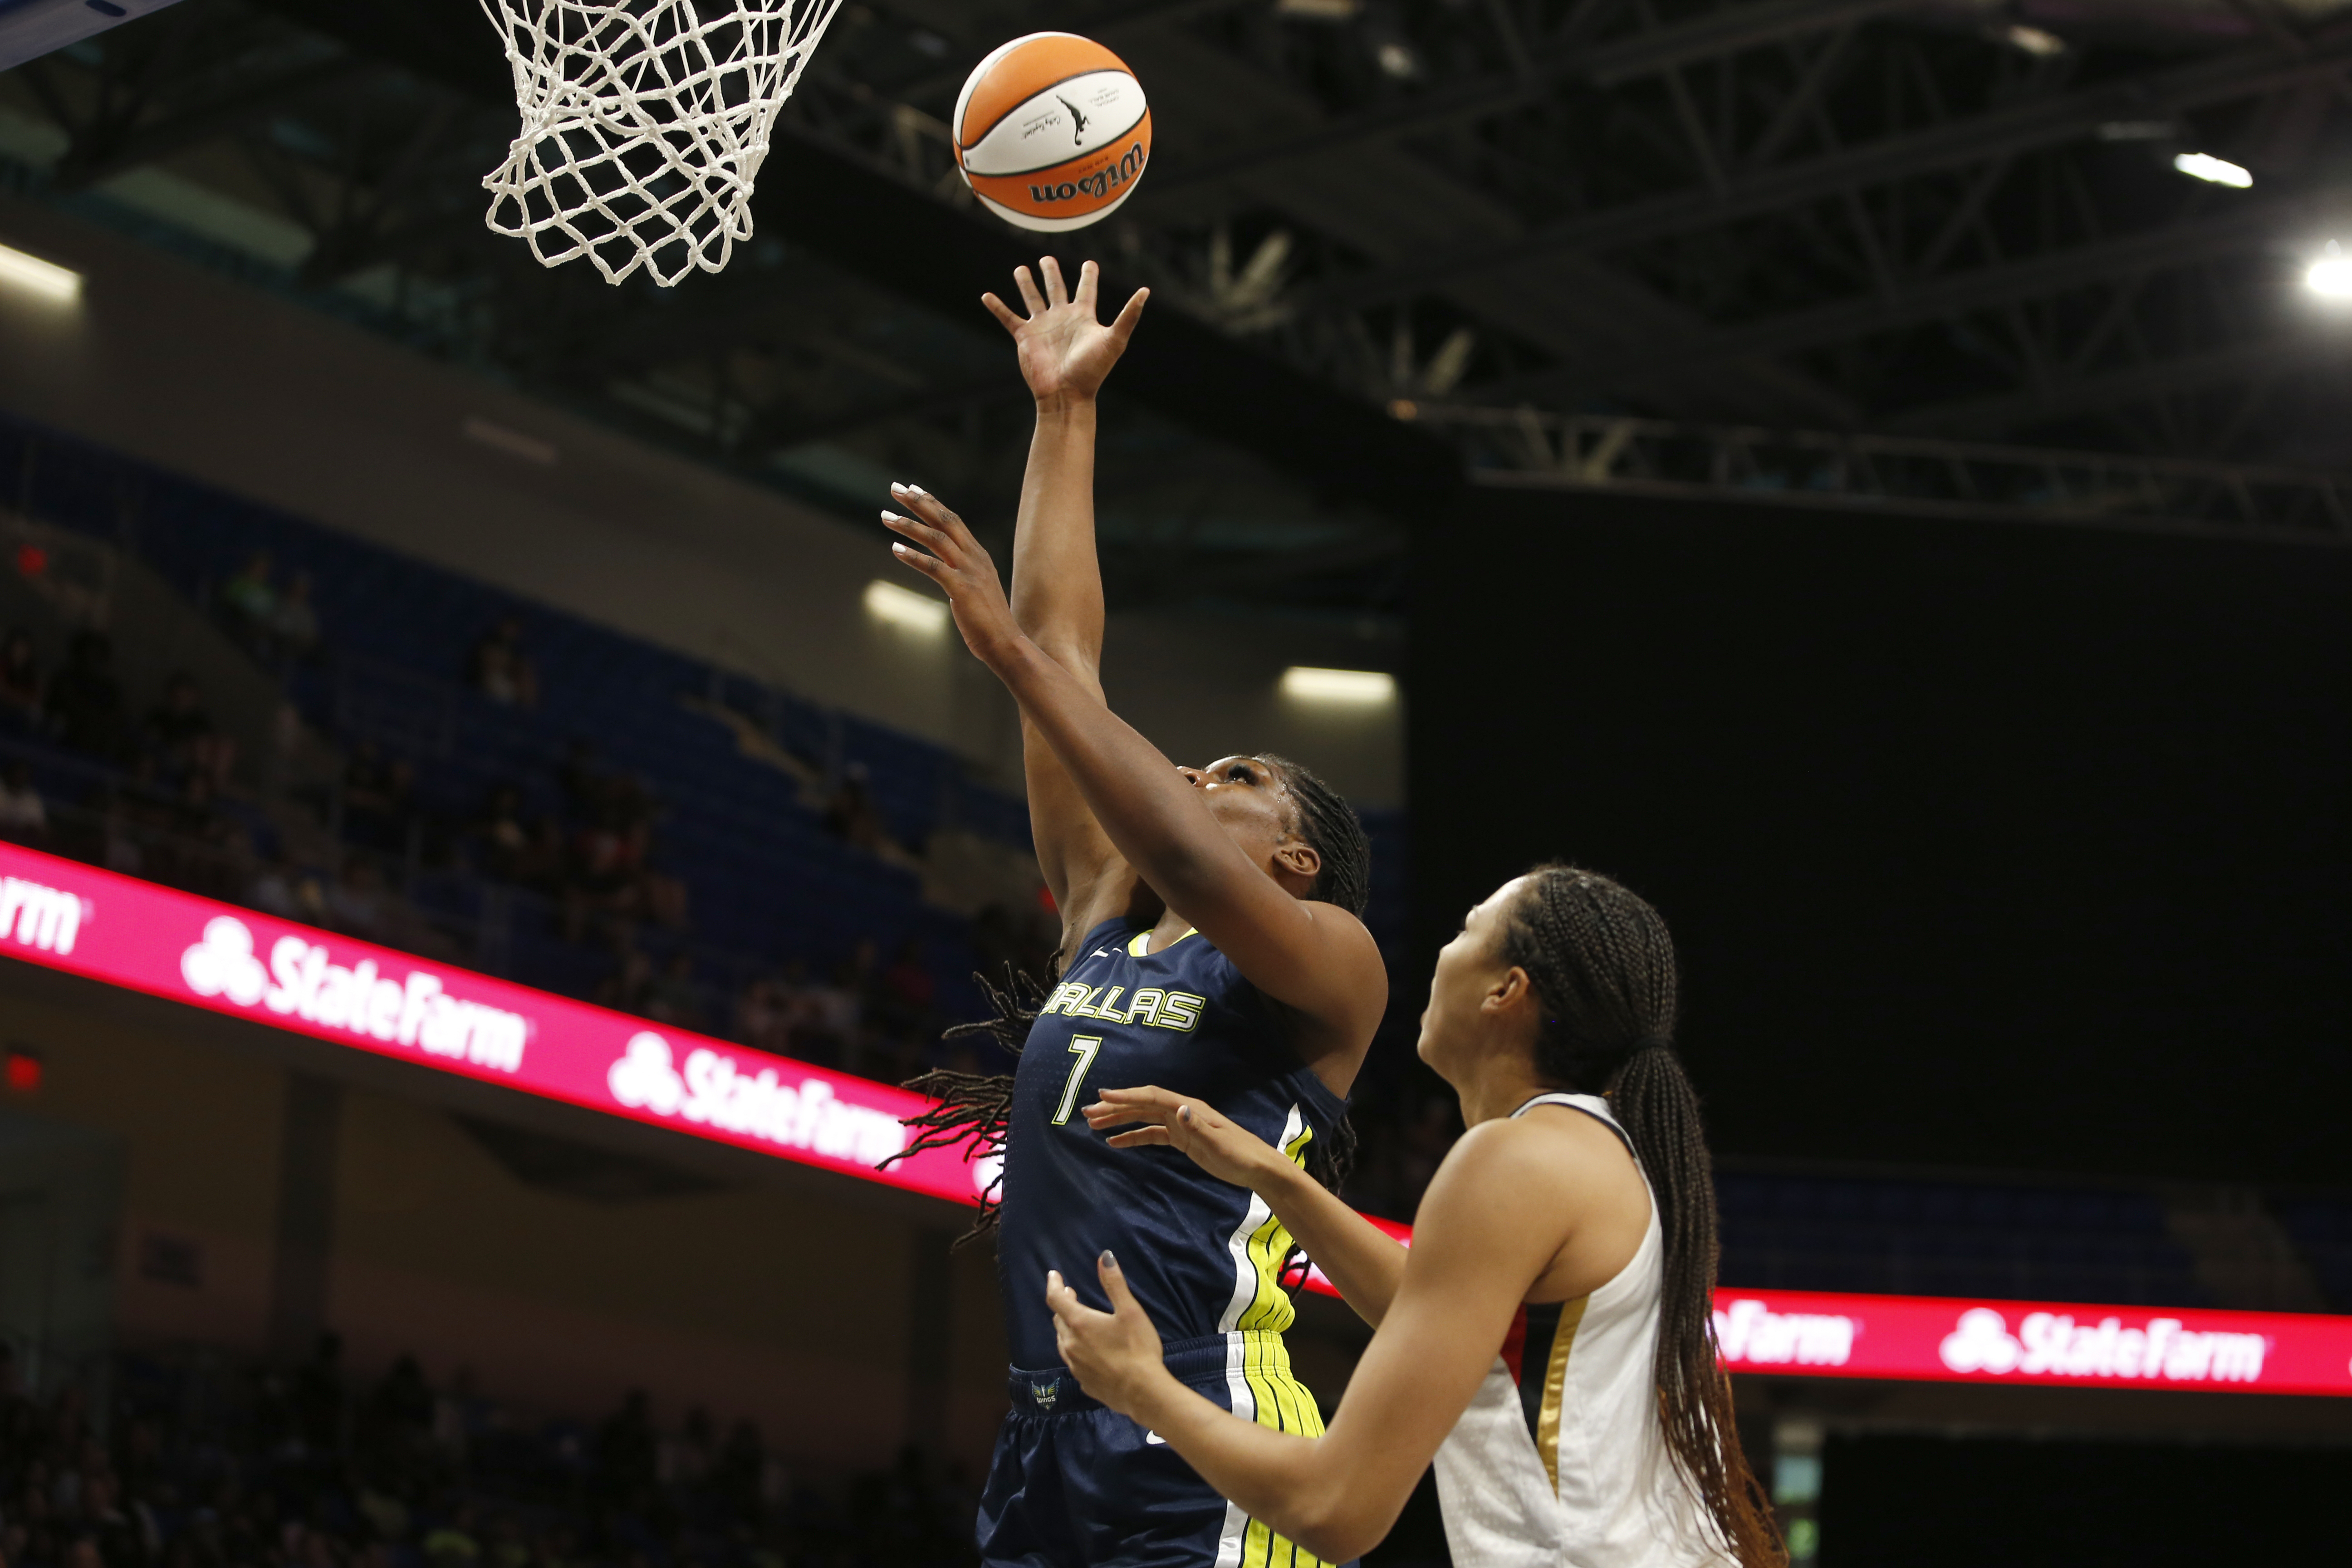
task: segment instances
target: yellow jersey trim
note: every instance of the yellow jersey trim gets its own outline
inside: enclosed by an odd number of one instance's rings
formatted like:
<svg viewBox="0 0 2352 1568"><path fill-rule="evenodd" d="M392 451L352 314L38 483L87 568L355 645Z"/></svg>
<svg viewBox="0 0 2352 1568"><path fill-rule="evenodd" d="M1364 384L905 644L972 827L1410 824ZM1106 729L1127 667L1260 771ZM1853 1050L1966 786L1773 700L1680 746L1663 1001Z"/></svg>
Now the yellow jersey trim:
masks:
<svg viewBox="0 0 2352 1568"><path fill-rule="evenodd" d="M1573 1341L1591 1298L1587 1296L1564 1304L1551 1346L1535 1436L1536 1443L1556 1495L1558 1487L1559 1461L1558 1454L1566 1375Z"/></svg>

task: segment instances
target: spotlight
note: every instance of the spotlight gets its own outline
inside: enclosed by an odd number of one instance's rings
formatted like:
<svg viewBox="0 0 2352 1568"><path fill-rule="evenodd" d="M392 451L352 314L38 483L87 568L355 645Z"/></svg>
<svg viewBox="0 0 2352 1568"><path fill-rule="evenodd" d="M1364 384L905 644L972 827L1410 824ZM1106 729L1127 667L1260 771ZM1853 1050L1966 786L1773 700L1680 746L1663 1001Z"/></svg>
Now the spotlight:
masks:
<svg viewBox="0 0 2352 1568"><path fill-rule="evenodd" d="M2324 256L2311 264L2305 276L2306 287L2324 299L2333 300L2352 300L2352 258L2343 255L2338 242L2329 241Z"/></svg>
<svg viewBox="0 0 2352 1568"><path fill-rule="evenodd" d="M1394 701L1397 689L1394 677L1387 672L1290 666L1281 678L1280 689L1284 696L1303 701L1359 706L1370 706Z"/></svg>
<svg viewBox="0 0 2352 1568"><path fill-rule="evenodd" d="M1994 28L1990 36L1995 40L2037 58L2046 58L2063 54L2067 48L2065 41L2058 36L2041 28L2021 24Z"/></svg>
<svg viewBox="0 0 2352 1568"><path fill-rule="evenodd" d="M863 595L863 606L873 618L929 638L946 632L951 615L948 604L898 584L877 579L869 583Z"/></svg>
<svg viewBox="0 0 2352 1568"><path fill-rule="evenodd" d="M0 282L58 304L72 304L79 299L83 280L80 273L0 244Z"/></svg>
<svg viewBox="0 0 2352 1568"><path fill-rule="evenodd" d="M2241 165L2201 153L2183 153L2173 157L2172 165L2178 172L2194 178L2234 188L2249 188L2252 183L2251 173Z"/></svg>

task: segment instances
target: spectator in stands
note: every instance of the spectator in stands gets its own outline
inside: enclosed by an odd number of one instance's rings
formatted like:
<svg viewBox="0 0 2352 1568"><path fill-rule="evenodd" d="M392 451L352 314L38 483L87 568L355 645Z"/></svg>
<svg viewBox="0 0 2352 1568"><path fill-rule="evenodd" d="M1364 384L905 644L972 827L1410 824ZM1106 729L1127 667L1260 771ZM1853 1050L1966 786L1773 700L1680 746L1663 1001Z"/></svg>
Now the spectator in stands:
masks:
<svg viewBox="0 0 2352 1568"><path fill-rule="evenodd" d="M279 657L295 662L307 661L315 656L321 643L321 630L313 600L313 580L306 571L294 575L268 619L268 629Z"/></svg>
<svg viewBox="0 0 2352 1568"><path fill-rule="evenodd" d="M171 677L162 700L149 712L145 724L147 742L157 753L168 776L177 778L195 772L208 775L216 788L226 784L235 761L235 740L218 730L203 703L201 690L192 675L183 671Z"/></svg>
<svg viewBox="0 0 2352 1568"><path fill-rule="evenodd" d="M0 645L0 719L26 729L37 728L41 716L41 675L37 651L31 635L22 628L12 628Z"/></svg>
<svg viewBox="0 0 2352 1568"><path fill-rule="evenodd" d="M875 989L877 1020L887 1029L902 1032L922 1031L930 1019L936 984L923 963L919 941L910 937L901 943L889 966L881 973Z"/></svg>
<svg viewBox="0 0 2352 1568"><path fill-rule="evenodd" d="M827 983L808 987L804 994L806 1026L797 1033L803 1043L798 1056L853 1070L861 1054L864 1036L866 969L854 958L835 965ZM871 942L861 943L861 952L871 952Z"/></svg>
<svg viewBox="0 0 2352 1568"><path fill-rule="evenodd" d="M268 550L254 551L244 566L222 584L218 594L221 621L234 638L254 654L266 654L268 648L271 625L279 601L272 580L274 562Z"/></svg>
<svg viewBox="0 0 2352 1568"><path fill-rule="evenodd" d="M34 783L29 764L21 759L9 763L5 774L0 776L0 838L22 844L37 844L47 838L48 822L46 803Z"/></svg>
<svg viewBox="0 0 2352 1568"><path fill-rule="evenodd" d="M383 939L388 916L387 893L382 874L373 858L363 854L352 854L346 858L341 875L328 896L328 909L332 927L348 934L372 940Z"/></svg>
<svg viewBox="0 0 2352 1568"><path fill-rule="evenodd" d="M127 708L114 669L110 641L103 633L84 629L71 639L66 662L49 685L46 705L49 722L60 742L68 747L115 763L129 753Z"/></svg>
<svg viewBox="0 0 2352 1568"><path fill-rule="evenodd" d="M707 1027L691 956L682 951L673 953L647 990L641 1010L647 1018L682 1029L701 1032Z"/></svg>
<svg viewBox="0 0 2352 1568"><path fill-rule="evenodd" d="M864 763L851 763L845 770L841 783L825 807L824 823L830 833L852 846L870 851L880 851L888 837L885 825L869 792L867 770Z"/></svg>
<svg viewBox="0 0 2352 1568"><path fill-rule="evenodd" d="M506 706L527 708L536 706L540 696L537 671L523 647L523 628L519 616L506 616L477 642L468 662L468 682L491 700Z"/></svg>
<svg viewBox="0 0 2352 1568"><path fill-rule="evenodd" d="M737 1042L754 1049L779 1055L793 1053L793 1004L778 982L763 976L753 979L738 998L732 1034Z"/></svg>
<svg viewBox="0 0 2352 1568"><path fill-rule="evenodd" d="M345 769L342 789L344 836L352 841L383 853L404 854L415 815L414 766L404 759L386 760L374 742L362 742L354 748Z"/></svg>
<svg viewBox="0 0 2352 1568"><path fill-rule="evenodd" d="M486 876L508 882L525 882L524 868L530 846L530 836L523 822L521 790L510 783L493 785L471 830L477 868Z"/></svg>
<svg viewBox="0 0 2352 1568"><path fill-rule="evenodd" d="M629 1390L621 1409L606 1421L598 1433L596 1456L601 1482L624 1498L652 1486L657 1478L658 1439L651 1419L647 1396L641 1389Z"/></svg>
<svg viewBox="0 0 2352 1568"><path fill-rule="evenodd" d="M593 999L599 1005L625 1013L641 1013L655 982L652 959L633 944L624 946L617 954L615 967L599 983Z"/></svg>

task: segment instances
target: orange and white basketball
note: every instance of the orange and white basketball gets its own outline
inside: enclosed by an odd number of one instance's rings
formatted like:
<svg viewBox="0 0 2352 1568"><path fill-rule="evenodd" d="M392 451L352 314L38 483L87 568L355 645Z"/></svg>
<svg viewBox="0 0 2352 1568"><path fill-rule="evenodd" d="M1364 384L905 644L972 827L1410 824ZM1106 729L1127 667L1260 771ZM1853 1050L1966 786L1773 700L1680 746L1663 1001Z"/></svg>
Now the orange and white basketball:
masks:
<svg viewBox="0 0 2352 1568"><path fill-rule="evenodd" d="M961 89L951 121L959 166L984 206L1018 226L1042 232L1086 227L1117 209L1133 191L1150 153L1151 121L1143 89L1125 63L1098 43L1066 33L1043 32L1011 40L977 65Z"/></svg>

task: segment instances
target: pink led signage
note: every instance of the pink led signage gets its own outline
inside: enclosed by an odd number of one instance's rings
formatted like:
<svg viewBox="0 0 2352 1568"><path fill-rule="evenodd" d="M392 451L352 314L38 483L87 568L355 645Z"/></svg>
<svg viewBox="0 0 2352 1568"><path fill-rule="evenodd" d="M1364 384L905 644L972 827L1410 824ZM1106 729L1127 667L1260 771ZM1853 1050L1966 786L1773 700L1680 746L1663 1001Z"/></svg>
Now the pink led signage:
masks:
<svg viewBox="0 0 2352 1568"><path fill-rule="evenodd" d="M873 1165L906 1145L900 1121L929 1102L910 1092L646 1021L23 848L0 844L0 953L137 991L618 1116L962 1203L974 1198L973 1167L952 1152L932 1151L878 1173Z"/></svg>
<svg viewBox="0 0 2352 1568"><path fill-rule="evenodd" d="M16 847L0 844L0 953L194 1006L915 1192L967 1204L993 1170L935 1150L879 1173L873 1164L906 1146L900 1120L929 1104L910 1092L645 1021ZM1718 1289L1714 1320L1725 1363L1734 1371L1777 1375L2352 1395L2352 1317L1728 1289ZM1329 1282L1310 1267L1306 1288L1329 1296ZM1409 1226L1373 1221L1409 1246Z"/></svg>

